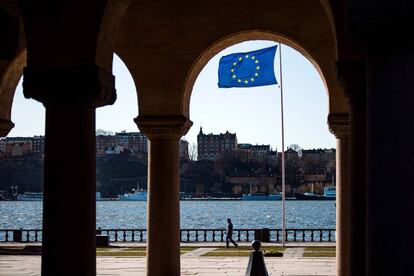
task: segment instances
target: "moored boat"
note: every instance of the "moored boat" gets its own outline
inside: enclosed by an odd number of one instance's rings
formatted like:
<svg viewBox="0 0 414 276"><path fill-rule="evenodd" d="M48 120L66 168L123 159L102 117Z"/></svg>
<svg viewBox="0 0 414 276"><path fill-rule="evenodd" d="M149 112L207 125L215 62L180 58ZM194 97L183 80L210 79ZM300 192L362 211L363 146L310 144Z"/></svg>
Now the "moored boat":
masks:
<svg viewBox="0 0 414 276"><path fill-rule="evenodd" d="M137 190L139 189L135 190L134 189L133 193L127 193L118 196L120 201L146 201L147 199L147 191L145 190Z"/></svg>
<svg viewBox="0 0 414 276"><path fill-rule="evenodd" d="M324 188L324 192L323 195L314 194L313 192L306 192L302 194L303 193L295 193L295 196L297 200L336 200L336 187L334 186L329 186Z"/></svg>
<svg viewBox="0 0 414 276"><path fill-rule="evenodd" d="M335 200L336 198L336 187L334 186L324 187L324 192L323 196L326 198L332 198L332 200Z"/></svg>
<svg viewBox="0 0 414 276"><path fill-rule="evenodd" d="M262 200L282 200L282 195L281 193L273 194L265 194L257 193L255 194L243 194L242 199L243 200L257 201Z"/></svg>
<svg viewBox="0 0 414 276"><path fill-rule="evenodd" d="M17 195L17 200L20 201L42 201L43 199L43 193L41 192L25 192L25 193Z"/></svg>

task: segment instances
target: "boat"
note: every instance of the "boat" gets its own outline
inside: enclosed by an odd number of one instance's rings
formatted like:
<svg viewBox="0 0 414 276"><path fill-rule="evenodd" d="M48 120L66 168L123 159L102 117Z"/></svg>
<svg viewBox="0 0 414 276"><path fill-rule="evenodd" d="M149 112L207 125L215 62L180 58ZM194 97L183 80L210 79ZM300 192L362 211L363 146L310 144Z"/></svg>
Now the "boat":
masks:
<svg viewBox="0 0 414 276"><path fill-rule="evenodd" d="M20 201L43 201L43 193L41 192L25 192L25 193L17 195L17 200ZM96 201L101 201L106 199L101 198L101 194L100 192L96 192Z"/></svg>
<svg viewBox="0 0 414 276"><path fill-rule="evenodd" d="M334 186L328 186L324 188L324 193L321 195L315 194L312 192L299 193L295 193L295 196L297 200L336 200L336 187Z"/></svg>
<svg viewBox="0 0 414 276"><path fill-rule="evenodd" d="M146 201L147 199L147 191L143 189L140 188L139 181L137 181L137 189L132 189L133 192L131 193L125 193L122 195L118 195L119 200L122 201Z"/></svg>
<svg viewBox="0 0 414 276"><path fill-rule="evenodd" d="M334 186L324 187L324 192L323 196L326 198L332 198L332 200L335 200L336 198L336 187Z"/></svg>
<svg viewBox="0 0 414 276"><path fill-rule="evenodd" d="M122 195L118 195L119 200L122 201L146 201L147 199L147 191L139 188L139 183L137 183L137 189L132 189L133 193L125 193Z"/></svg>
<svg viewBox="0 0 414 276"><path fill-rule="evenodd" d="M255 193L257 194L243 194L242 196L242 200L258 201L267 200L282 200L282 195L281 193L273 194Z"/></svg>
<svg viewBox="0 0 414 276"><path fill-rule="evenodd" d="M249 194L243 194L241 199L243 200L254 201L259 201L278 200L282 200L282 193L271 194L263 193L253 193L252 185L251 181L249 184L250 188L250 190Z"/></svg>
<svg viewBox="0 0 414 276"><path fill-rule="evenodd" d="M101 196L101 192L96 192L96 201L101 201L108 200L106 198L102 198Z"/></svg>
<svg viewBox="0 0 414 276"><path fill-rule="evenodd" d="M145 190L136 190L132 192L134 193L126 193L122 195L119 195L119 200L122 201L146 201L147 199L147 191Z"/></svg>
<svg viewBox="0 0 414 276"><path fill-rule="evenodd" d="M43 193L41 192L25 192L25 193L17 195L17 200L20 201L42 201L43 199Z"/></svg>

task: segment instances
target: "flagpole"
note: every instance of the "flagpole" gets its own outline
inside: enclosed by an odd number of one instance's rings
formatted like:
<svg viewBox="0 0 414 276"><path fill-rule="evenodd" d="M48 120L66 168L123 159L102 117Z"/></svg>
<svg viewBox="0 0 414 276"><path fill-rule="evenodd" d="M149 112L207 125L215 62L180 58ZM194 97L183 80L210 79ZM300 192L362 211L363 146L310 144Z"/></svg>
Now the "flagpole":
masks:
<svg viewBox="0 0 414 276"><path fill-rule="evenodd" d="M281 171L282 169L282 246L285 247L286 232L285 201L285 192L286 194L285 187L285 157L284 136L284 120L283 99L283 82L282 75L283 77L282 70L282 55L281 53L282 49L280 41L279 43L279 56L280 84L281 106L281 123L282 145L282 152L281 156L282 166Z"/></svg>

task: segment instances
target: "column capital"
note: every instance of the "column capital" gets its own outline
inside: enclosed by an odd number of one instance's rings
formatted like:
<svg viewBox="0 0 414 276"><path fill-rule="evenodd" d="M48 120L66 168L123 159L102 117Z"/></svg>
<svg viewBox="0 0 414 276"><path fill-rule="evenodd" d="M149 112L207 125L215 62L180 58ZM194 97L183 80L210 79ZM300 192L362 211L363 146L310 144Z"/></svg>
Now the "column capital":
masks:
<svg viewBox="0 0 414 276"><path fill-rule="evenodd" d="M43 103L46 107L50 105L60 105L64 106L77 105L88 107L96 107L113 104L116 100L115 77L109 72L103 68L95 65L81 65L79 66L51 67L29 66L24 68L24 77L23 82L24 96L27 98L32 98Z"/></svg>
<svg viewBox="0 0 414 276"><path fill-rule="evenodd" d="M361 61L336 61L336 71L338 80L344 91L346 97L347 97L351 104L359 98L365 97L366 93L366 65L365 61L359 60Z"/></svg>
<svg viewBox="0 0 414 276"><path fill-rule="evenodd" d="M6 137L13 127L15 126L13 122L9 120L0 118L0 137Z"/></svg>
<svg viewBox="0 0 414 276"><path fill-rule="evenodd" d="M176 116L139 116L136 118L134 120L140 130L147 136L149 140L159 140L180 139L184 135L185 135L192 125L192 123L187 117L180 115Z"/></svg>
<svg viewBox="0 0 414 276"><path fill-rule="evenodd" d="M349 136L349 114L347 113L332 113L328 115L328 123L330 132L335 135L336 138L339 139L348 138Z"/></svg>

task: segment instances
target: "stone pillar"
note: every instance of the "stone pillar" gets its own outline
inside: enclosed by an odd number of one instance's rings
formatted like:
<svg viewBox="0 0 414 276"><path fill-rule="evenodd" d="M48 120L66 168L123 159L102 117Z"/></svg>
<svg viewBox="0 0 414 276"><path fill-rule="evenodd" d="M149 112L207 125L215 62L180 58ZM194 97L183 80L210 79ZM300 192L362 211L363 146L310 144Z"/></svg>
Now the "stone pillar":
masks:
<svg viewBox="0 0 414 276"><path fill-rule="evenodd" d="M7 119L1 119L0 117L0 137L6 137L11 130L14 126L14 123Z"/></svg>
<svg viewBox="0 0 414 276"><path fill-rule="evenodd" d="M95 198L96 182L95 153L95 107L104 104L111 103L115 100L114 77L97 66L82 66L66 68L45 68L29 67L25 68L23 85L25 96L33 98L43 103L46 109L45 151L44 160L44 180L42 263L41 272L43 276L71 276L76 275L89 276L96 275L95 231L96 225Z"/></svg>
<svg viewBox="0 0 414 276"><path fill-rule="evenodd" d="M351 276L356 276L365 275L366 267L366 184L366 149L366 93L365 64L362 62L338 62L337 67L338 78L341 83L348 98L350 105L349 123L350 127L350 139L349 144L350 150L349 191L349 202L350 206L348 224L349 222L349 238L346 246L349 246L349 252L350 256L348 269Z"/></svg>
<svg viewBox="0 0 414 276"><path fill-rule="evenodd" d="M336 191L337 195L336 200L336 244L337 276L346 276L350 275L350 263L351 257L350 250L351 246L350 231L352 223L351 222L351 202L352 202L351 198L349 178L349 115L346 113L342 113L338 114L330 114L328 117L328 122L330 130L335 136L337 138L336 161Z"/></svg>
<svg viewBox="0 0 414 276"><path fill-rule="evenodd" d="M167 275L176 276L180 275L180 217L179 210L180 206L179 189L179 141L182 135L186 134L192 123L186 117L182 116L156 117L158 116L139 116L136 120L138 127L149 139L148 171L147 244L147 276L162 276Z"/></svg>
<svg viewBox="0 0 414 276"><path fill-rule="evenodd" d="M368 1L348 0L345 20L346 24L345 29L352 43L348 49L354 48L361 52L366 62L366 85L367 89L366 122L366 137L367 143L366 156L367 166L366 170L367 180L366 203L366 270L362 275L413 275L414 264L411 259L414 242L414 223L412 212L414 208L414 188L413 181L414 153L413 149L414 121L414 111L412 103L414 102L414 49L413 40L407 35L410 31L413 20L414 5L403 0L389 1ZM384 33L386 37L384 44Z"/></svg>
<svg viewBox="0 0 414 276"><path fill-rule="evenodd" d="M368 110L367 116L368 128L368 147L367 156L368 160L367 221L367 259L368 275L413 275L414 264L411 258L414 244L414 221L413 217L414 203L414 152L413 148L414 126L414 111L413 107L414 97L414 53L412 49L406 50L393 48L378 52L369 52L367 60Z"/></svg>

